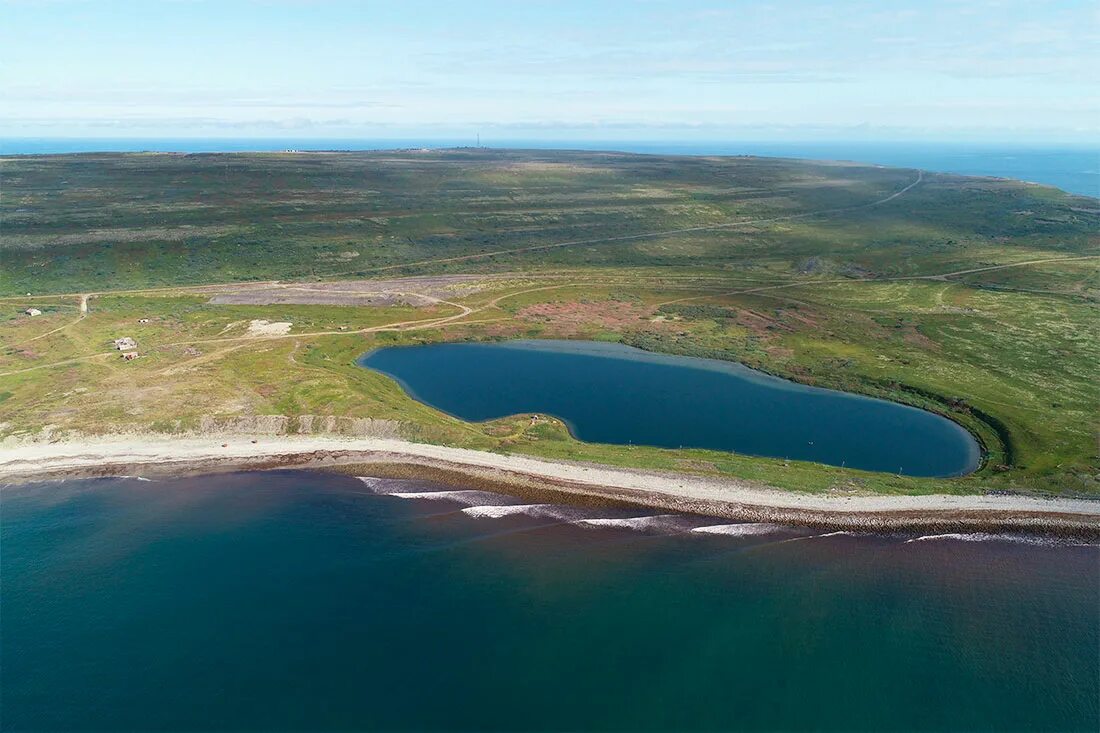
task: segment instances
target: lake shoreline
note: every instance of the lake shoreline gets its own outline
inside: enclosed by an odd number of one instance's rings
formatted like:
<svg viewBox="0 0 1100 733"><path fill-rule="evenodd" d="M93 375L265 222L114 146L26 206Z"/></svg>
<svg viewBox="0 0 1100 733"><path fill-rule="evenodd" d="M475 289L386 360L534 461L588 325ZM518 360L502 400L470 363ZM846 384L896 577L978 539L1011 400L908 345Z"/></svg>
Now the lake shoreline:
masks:
<svg viewBox="0 0 1100 733"><path fill-rule="evenodd" d="M715 450L776 459L792 459L860 470L920 477L949 478L966 476L980 469L989 456L983 437L950 415L882 397L809 384L759 370L738 361L647 350L628 344L575 339L511 339L386 346L370 350L356 359L356 364L394 380L411 399L464 422L478 423L518 414L542 414L557 417L576 440L592 443ZM646 420L637 419L637 394L647 395Z"/></svg>
<svg viewBox="0 0 1100 733"><path fill-rule="evenodd" d="M303 436L259 437L237 436L168 439L160 436L121 436L83 441L25 443L0 449L0 483L12 484L49 480L113 476L172 477L224 472L287 469L319 470L354 475L418 479L521 496L561 501L635 506L719 517L736 521L769 522L859 532L911 531L928 532L995 532L1049 535L1090 540L1100 539L1100 500L991 495L829 495L796 493L744 480L556 461L387 439Z"/></svg>

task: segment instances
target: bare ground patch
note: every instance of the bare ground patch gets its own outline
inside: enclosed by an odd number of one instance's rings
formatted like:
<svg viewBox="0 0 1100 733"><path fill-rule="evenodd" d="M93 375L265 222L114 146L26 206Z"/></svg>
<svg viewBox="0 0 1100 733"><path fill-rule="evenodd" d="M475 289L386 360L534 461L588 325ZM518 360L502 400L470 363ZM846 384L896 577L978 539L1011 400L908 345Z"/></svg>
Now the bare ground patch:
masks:
<svg viewBox="0 0 1100 733"><path fill-rule="evenodd" d="M261 336L284 335L289 333L293 324L290 322L272 322L261 319L250 320L248 331L248 335L253 336Z"/></svg>
<svg viewBox="0 0 1100 733"><path fill-rule="evenodd" d="M160 241L178 241L198 237L212 237L223 236L240 231L240 227L233 225L181 225L170 227L101 228L72 233L43 235L33 234L8 234L5 239L5 246L15 249L23 248L28 249L50 246L67 246L85 244Z"/></svg>
<svg viewBox="0 0 1100 733"><path fill-rule="evenodd" d="M443 276L313 283L275 283L222 290L210 300L210 304L265 305L281 304L385 307L399 305L422 307L436 305L441 300L469 295L498 284L501 278L476 275L450 275Z"/></svg>
<svg viewBox="0 0 1100 733"><path fill-rule="evenodd" d="M655 308L630 302L604 300L588 302L560 302L535 304L522 308L516 315L522 320L550 324L556 329L562 331L574 331L593 326L599 326L616 330L626 327L635 327L644 322L651 327L660 328L665 324L651 320L656 312Z"/></svg>

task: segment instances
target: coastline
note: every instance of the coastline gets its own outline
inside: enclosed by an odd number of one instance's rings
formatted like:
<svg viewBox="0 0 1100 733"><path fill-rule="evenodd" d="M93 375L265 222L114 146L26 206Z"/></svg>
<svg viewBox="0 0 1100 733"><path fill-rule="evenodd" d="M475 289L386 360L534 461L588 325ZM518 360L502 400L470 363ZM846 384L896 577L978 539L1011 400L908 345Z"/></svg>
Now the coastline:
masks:
<svg viewBox="0 0 1100 733"><path fill-rule="evenodd" d="M961 422L958 416L946 410L941 411L864 391L850 391L817 385L755 367L739 361L649 350L631 344L572 339L530 339L521 338L499 341L466 341L457 343L411 344L375 347L356 358L356 365L379 373L395 381L410 398L434 410L442 412L458 420L473 422L485 422L498 418L493 416L485 420L461 414L423 397L406 378L398 374L399 370L382 368L367 363L372 356L383 351L437 347L481 347L539 351L561 354L603 356L629 362L644 362L716 372L741 380L775 389L813 395L827 395L857 403L884 403L892 408L942 418L970 442L970 461L964 469L934 475L938 478L964 477L978 471L988 462L989 448L981 432ZM536 412L551 416L560 421L575 440L582 440L573 421L547 408L540 410L519 409L519 413ZM732 446L702 445L694 442L681 441L680 448L688 447L738 451ZM1008 442L988 421L985 425L996 434L1003 451ZM946 404L947 398L932 393L927 393L938 405ZM676 448L672 443L645 442L652 447ZM631 442L621 439L606 442L627 445ZM780 454L755 454L764 457L777 458ZM822 461L836 468L844 465Z"/></svg>
<svg viewBox="0 0 1100 733"><path fill-rule="evenodd" d="M770 522L853 531L980 531L1054 535L1100 540L1100 501L999 495L861 495L841 496L795 493L743 480L555 461L388 439L287 436L275 438L234 435L223 437L168 438L155 436L119 436L75 442L30 443L0 448L0 484L14 484L43 480L135 475L154 478L245 470L303 469L385 477L414 478L510 493L569 501L614 503L713 516L739 521Z"/></svg>

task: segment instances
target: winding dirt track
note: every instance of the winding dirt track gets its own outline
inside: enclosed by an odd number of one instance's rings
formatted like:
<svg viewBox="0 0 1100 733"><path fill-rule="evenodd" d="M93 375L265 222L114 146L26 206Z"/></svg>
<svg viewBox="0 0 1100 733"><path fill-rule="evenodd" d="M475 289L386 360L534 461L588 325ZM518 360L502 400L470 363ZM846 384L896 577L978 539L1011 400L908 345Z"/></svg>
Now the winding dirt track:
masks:
<svg viewBox="0 0 1100 733"><path fill-rule="evenodd" d="M720 230L739 227L822 216L874 207L891 201L908 192L923 181L923 171L918 171L917 178L903 188L885 197L867 203L781 216L729 222L718 224L648 232L608 237L602 237L561 242L444 258L431 259L364 269L356 272L379 272L413 266L470 261L502 255L541 251L574 246L630 241L689 233Z"/></svg>
<svg viewBox="0 0 1100 733"><path fill-rule="evenodd" d="M477 308L417 293L440 304L456 307L461 312L449 316L396 322L350 331L319 331L272 335L239 336L203 339L194 339L160 344L150 347L151 351L167 347L234 342L257 343L273 340L335 335L365 334L389 331L408 331L474 323L490 322L498 319L460 320L498 306L503 300L524 294L587 284L581 281L571 281L565 283L543 286L504 294ZM1100 255L1084 255L1080 256L1042 259L935 274L858 279L846 278L785 283L698 295L662 302L661 306L714 297L757 293L783 289L845 283L915 281L923 280L947 282L951 277L1003 269L1057 262L1098 259ZM97 353L0 373L2 377L109 356L114 352ZM81 295L82 311L79 319L8 348L14 348L73 326L87 316L87 299L94 294Z"/></svg>
<svg viewBox="0 0 1100 733"><path fill-rule="evenodd" d="M529 252L573 246L651 238L678 234L722 229L820 216L874 207L891 201L905 194L923 181L923 171L918 171L917 178L901 189L885 197L866 203L767 218L739 221L685 228L655 231L626 235L576 240L452 257L430 259L355 270L354 272L376 272L416 266L474 260L506 254ZM51 298L70 296L82 297L82 313L87 311L87 299L97 295L114 294L135 294L180 291L192 291L233 286L248 288L281 285L281 281L272 280L246 283L209 284L126 290L102 291L84 294L72 293L36 297ZM0 301L26 300L17 296L0 297Z"/></svg>
<svg viewBox="0 0 1100 733"><path fill-rule="evenodd" d="M406 267L474 260L504 254L531 252L573 246L626 241L800 219L864 209L888 203L907 193L923 181L923 172L919 170L916 179L904 187L887 196L867 203L781 216L627 235L577 240L454 257L432 259L375 268L367 271L382 271ZM449 316L397 322L350 331L321 331L274 335L195 339L154 345L151 350L166 347L229 342L259 342L280 339L427 329L474 322L461 320L466 317L498 306L504 299L532 292L582 285L589 280L562 283L504 294L477 308L417 292L409 293L441 305L448 305L459 309L458 313ZM712 297L755 293L781 289L853 282L885 282L915 280L946 280L952 277L988 271L1053 262L1093 259L1100 255L1081 256L1040 259L937 274L858 279L846 278L782 283L693 296L667 301L658 305L667 305ZM250 283L230 283L97 292L39 297L59 298L75 296L79 298L80 316L73 321L6 348L16 348L72 327L87 317L90 299L98 295L185 292L200 292L231 287L249 289L289 285L278 281L263 281ZM114 352L102 352L0 373L0 377L60 366L107 356ZM0 300L20 300L17 296ZM306 287L299 284L291 284L295 287Z"/></svg>
<svg viewBox="0 0 1100 733"><path fill-rule="evenodd" d="M1096 259L1100 258L1100 255L1081 255L1077 256L1041 259L955 271L937 274L897 276L874 278L841 278L826 280L813 280L785 283L695 296L663 302L659 306L667 305L705 298L754 293L780 289L821 285L866 282L874 283L923 280L949 282L948 278L965 275L998 270L1049 263Z"/></svg>

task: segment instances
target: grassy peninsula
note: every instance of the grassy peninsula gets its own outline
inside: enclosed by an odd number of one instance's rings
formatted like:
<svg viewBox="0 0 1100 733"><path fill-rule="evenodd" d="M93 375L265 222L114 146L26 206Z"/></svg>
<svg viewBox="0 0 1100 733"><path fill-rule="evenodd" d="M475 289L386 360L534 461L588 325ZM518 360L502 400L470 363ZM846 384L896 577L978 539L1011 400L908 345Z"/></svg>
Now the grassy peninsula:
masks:
<svg viewBox="0 0 1100 733"><path fill-rule="evenodd" d="M1043 186L862 165L754 158L670 157L606 153L467 149L365 153L209 154L95 154L9 157L0 161L0 437L11 441L126 432L172 434L338 433L407 439L464 448L750 479L797 491L842 493L1024 493L1100 496L1100 466L1096 454L1100 203ZM356 356L377 346L445 340L520 338L609 339L657 351L733 360L805 383L879 396L941 412L969 428L987 448L982 470L960 479L919 479L705 451L595 445L575 441L559 422L512 417L481 424L464 423L411 400L389 379L355 366ZM112 343L123 336L136 340L138 358L125 361Z"/></svg>

